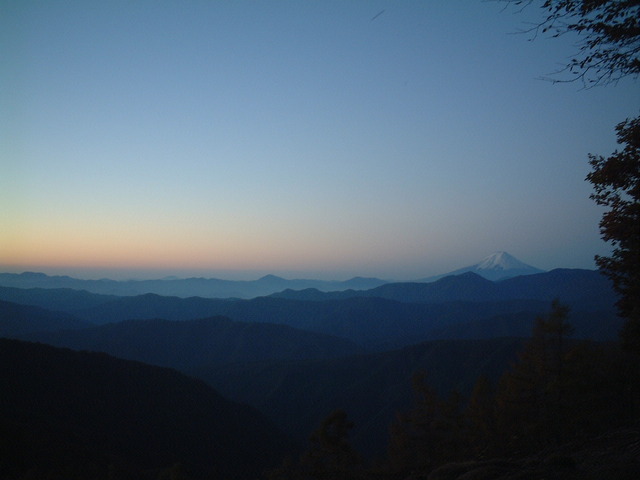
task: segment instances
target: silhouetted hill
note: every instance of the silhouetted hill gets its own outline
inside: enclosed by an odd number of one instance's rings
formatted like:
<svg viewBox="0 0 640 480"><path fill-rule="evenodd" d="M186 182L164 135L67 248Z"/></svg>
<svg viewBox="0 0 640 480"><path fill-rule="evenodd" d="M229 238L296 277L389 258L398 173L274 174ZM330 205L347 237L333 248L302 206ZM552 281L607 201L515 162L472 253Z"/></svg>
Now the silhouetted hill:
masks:
<svg viewBox="0 0 640 480"><path fill-rule="evenodd" d="M223 314L229 305L235 301L229 300L210 299L199 297L182 298L174 296L164 296L153 294L145 294L137 296L114 297L110 301L84 308L75 310L75 314L95 324L113 323L133 319L147 319L160 318L168 320L190 320Z"/></svg>
<svg viewBox="0 0 640 480"><path fill-rule="evenodd" d="M458 322L484 318L497 314L524 311L544 312L548 307L547 303L526 301L474 304L461 302L446 304L411 304L372 297L356 297L326 302L298 301L269 297L261 297L250 300L223 300L217 299L166 297L150 294L133 297L103 296L82 292L80 305L90 304L82 309L75 307L72 296L73 290L19 289L0 288L0 297L18 298L39 305L62 306L79 318L97 324L114 323L129 319L148 319L187 320L222 315L238 321L282 324L319 333L346 338L365 346L381 348L389 348L415 343L429 338L428 332L435 328L442 328ZM54 293L59 293L62 299L56 299Z"/></svg>
<svg viewBox="0 0 640 480"><path fill-rule="evenodd" d="M11 336L31 332L52 330L84 328L90 326L90 323L80 320L66 313L60 312L54 312L37 307L27 306L0 300L0 336Z"/></svg>
<svg viewBox="0 0 640 480"><path fill-rule="evenodd" d="M548 272L512 278L497 282L505 297L510 298L533 298L550 301L554 298L559 298L563 303L573 306L579 306L583 309L609 309L617 300L617 295L614 293L610 279L597 271L578 269L556 269Z"/></svg>
<svg viewBox="0 0 640 480"><path fill-rule="evenodd" d="M500 291L494 282L487 280L475 273L469 272L460 275L446 277L430 284L414 283L396 283L384 285L367 291L368 295L405 302L420 302L429 303L459 301L487 301L500 300Z"/></svg>
<svg viewBox="0 0 640 480"><path fill-rule="evenodd" d="M496 282L485 279L472 272L446 277L431 283L390 283L365 291L350 290L337 292L322 292L310 290L297 291L287 290L271 296L278 298L319 301L361 297L375 297L411 303L438 303L458 301L471 301L475 302L502 301L525 299L550 302L555 298L571 306L577 305L600 309L611 309L617 298L612 288L610 280L596 271L576 269L558 269L548 272L516 277Z"/></svg>
<svg viewBox="0 0 640 480"><path fill-rule="evenodd" d="M13 340L0 339L0 463L0 477L5 478L124 478L157 479L161 471L180 463L192 478L253 478L266 467L278 462L291 443L253 408L229 402L204 383L171 370L114 358L107 355L73 351Z"/></svg>
<svg viewBox="0 0 640 480"><path fill-rule="evenodd" d="M122 358L179 369L226 364L238 362L254 362L277 359L286 360L333 358L362 353L363 349L348 340L305 331L282 325L236 322L223 317L183 321L153 320L133 320L84 329L24 334L20 338L32 341L38 341L61 347L103 352Z"/></svg>
<svg viewBox="0 0 640 480"><path fill-rule="evenodd" d="M241 322L287 325L294 328L349 340L363 347L377 350L390 349L438 338L485 338L497 336L529 336L535 317L548 311L550 303L536 300L517 300L498 302L454 302L429 304L408 303L376 298L359 297L321 302L292 300L264 297L246 301L234 301L194 298L190 299L145 295L138 297L122 297L99 306L75 311L76 315L85 320L100 324L118 323L124 319L146 320L156 318L184 321L204 317L222 315ZM609 310L595 311L573 309L569 317L575 328L575 337L608 340L616 337L620 323L612 306Z"/></svg>
<svg viewBox="0 0 640 480"><path fill-rule="evenodd" d="M531 311L523 311L515 313L506 313L477 320L466 321L431 330L429 334L431 339L485 339L509 336L514 337L528 337L531 333L535 320L541 314ZM602 341L615 341L619 339L619 333L624 323L624 319L618 317L615 311L569 311L568 320L573 328L572 337L576 339L594 339Z"/></svg>
<svg viewBox="0 0 640 480"><path fill-rule="evenodd" d="M193 374L205 380L228 398L248 403L266 414L279 426L303 443L324 417L337 408L345 410L356 426L350 436L358 450L366 454L380 454L384 451L388 437L388 427L398 411L406 410L412 401L411 378L413 373L421 369L427 371L429 384L445 396L454 388L463 393L469 393L479 375L484 374L495 380L505 371L523 345L523 339L498 339L471 341L442 341L428 342L393 351L320 361L272 362L257 364L238 364L221 367L193 370Z"/></svg>
<svg viewBox="0 0 640 480"><path fill-rule="evenodd" d="M299 291L288 290L271 295L271 297L301 300L311 300L318 301L342 299L357 297L373 297L409 303L437 303L457 301L490 301L500 299L500 292L495 283L485 279L475 273L469 272L460 275L447 277L431 283L410 282L390 283L371 289L363 291L350 290L330 292L322 292L318 290L310 289Z"/></svg>

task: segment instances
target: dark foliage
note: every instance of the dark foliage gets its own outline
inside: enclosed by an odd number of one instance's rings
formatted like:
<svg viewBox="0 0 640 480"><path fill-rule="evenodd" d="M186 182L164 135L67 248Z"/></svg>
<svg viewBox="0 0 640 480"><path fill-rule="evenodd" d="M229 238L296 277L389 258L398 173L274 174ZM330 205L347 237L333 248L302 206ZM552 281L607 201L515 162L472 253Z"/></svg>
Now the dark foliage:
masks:
<svg viewBox="0 0 640 480"><path fill-rule="evenodd" d="M565 363L568 346L568 336L573 329L567 321L569 309L555 301L552 305L552 310L547 316L538 318L534 327L532 337L521 354L519 360L502 379L497 399L499 431L505 444L517 451L522 448L531 450L540 449L549 442L560 443L567 429L563 422L567 417L567 369Z"/></svg>
<svg viewBox="0 0 640 480"><path fill-rule="evenodd" d="M640 117L620 123L616 128L619 142L625 149L615 152L607 158L591 155L590 162L592 169L586 179L595 187L591 198L598 204L609 208L604 214L600 223L600 231L604 240L611 243L614 248L610 257L596 256L596 262L601 269L613 282L614 288L621 294L617 305L621 316L627 319L622 337L626 347L640 354Z"/></svg>
<svg viewBox="0 0 640 480"><path fill-rule="evenodd" d="M388 478L466 479L471 478L604 478L612 475L617 478L635 478L640 472L640 462L636 450L640 440L640 427L635 423L638 413L640 390L640 363L636 357L612 345L569 342L571 326L566 322L567 308L555 302L549 315L538 319L533 336L512 368L504 375L495 390L486 378L480 377L468 402L463 402L455 392L447 398L440 395L420 376L414 381L415 399L413 408L400 415L392 429L389 460L384 469ZM611 438L609 446L600 438ZM610 453L617 444L621 450Z"/></svg>
<svg viewBox="0 0 640 480"><path fill-rule="evenodd" d="M532 479L540 478L593 480L604 478L636 479L640 472L640 459L636 453L640 441L640 425L636 423L639 394L640 365L635 357L612 345L570 342L567 337L570 331L564 306L557 304L548 316L539 318L534 335L519 359L494 388L491 380L481 374L468 400L455 390L444 395L432 387L429 377L419 369L413 377L414 397L413 406L400 412L391 426L388 457L365 468L346 437L353 426L343 411L330 415L313 434L309 450L298 460L291 459L272 472L271 480L340 478L393 480Z"/></svg>
<svg viewBox="0 0 640 480"><path fill-rule="evenodd" d="M343 410L337 409L328 415L321 423L318 429L313 432L310 437L310 445L297 462L287 460L278 468L270 472L269 480L354 480L369 478L366 474L361 459L349 442L349 432L354 426Z"/></svg>
<svg viewBox="0 0 640 480"><path fill-rule="evenodd" d="M547 33L556 37L572 32L577 34L580 41L579 50L563 71L570 73L568 80L563 80L556 77L554 81L570 81L581 80L586 86L599 85L617 81L627 76L636 78L640 72L640 2L636 0L546 0L542 1L526 0L500 0L513 5L522 6L535 3L540 5L546 15L543 21L533 27L530 31L537 35Z"/></svg>
<svg viewBox="0 0 640 480"><path fill-rule="evenodd" d="M627 319L622 335L623 344L630 350L640 353L640 117L633 119L628 119L616 126L619 144L626 145L622 151L617 151L607 158L597 155L589 155L592 170L586 177L595 189L591 197L597 204L607 208L600 223L600 231L603 239L614 247L611 256L597 256L596 261L602 272L612 280L615 289L621 296L617 304L621 316ZM531 30L537 33L549 32L555 37L571 32L576 33L582 41L579 52L570 61L566 68L571 75L570 81L580 79L588 86L611 83L628 76L636 80L640 72L640 0L547 0L540 2L529 0L502 0L513 5L529 5L538 2L547 16Z"/></svg>
<svg viewBox="0 0 640 480"><path fill-rule="evenodd" d="M470 440L462 414L461 396L455 389L444 401L426 382L426 372L418 371L413 377L414 405L408 412L399 414L390 429L389 455L388 469L394 475L405 476L414 471L429 472L439 465L465 459L470 453Z"/></svg>
<svg viewBox="0 0 640 480"><path fill-rule="evenodd" d="M356 426L350 434L352 445L366 458L384 455L388 438L388 429L397 412L405 410L412 404L411 379L415 371L425 369L429 370L429 385L440 395L446 396L453 388L468 396L477 378L483 375L496 382L522 347L524 340L503 338L486 340L452 340L429 342L392 351L345 358L318 361L274 362L243 364L193 371L194 375L205 380L226 397L252 405L269 416L274 422L303 445L309 434L330 411L343 409Z"/></svg>

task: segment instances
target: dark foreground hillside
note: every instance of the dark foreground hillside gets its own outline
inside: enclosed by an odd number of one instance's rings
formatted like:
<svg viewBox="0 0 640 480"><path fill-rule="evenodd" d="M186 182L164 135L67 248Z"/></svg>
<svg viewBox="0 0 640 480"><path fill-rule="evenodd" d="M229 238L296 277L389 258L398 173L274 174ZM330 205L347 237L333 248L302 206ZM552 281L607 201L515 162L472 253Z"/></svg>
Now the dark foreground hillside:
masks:
<svg viewBox="0 0 640 480"><path fill-rule="evenodd" d="M411 475L406 480L416 480L426 478L430 480L535 480L539 479L554 480L635 480L640 477L640 424L635 424L618 428L585 440L570 442L560 447L544 450L535 455L519 459L495 458L445 464L431 472L427 477L420 475Z"/></svg>
<svg viewBox="0 0 640 480"><path fill-rule="evenodd" d="M226 400L202 382L187 377L173 370L117 359L104 354L78 352L14 340L0 339L0 479L38 478L95 479L135 478L140 479L173 478L179 470L190 478L255 478L282 458L290 445L287 439L255 410Z"/></svg>
<svg viewBox="0 0 640 480"><path fill-rule="evenodd" d="M484 375L496 382L521 350L524 340L515 338L501 338L488 340L452 340L428 342L397 350L338 359L295 361L278 361L217 366L192 370L193 375L203 379L226 397L255 407L268 416L287 433L304 444L310 432L332 411L338 409L344 410L356 425L349 437L357 451L367 457L378 457L384 454L388 443L389 427L399 411L408 408L412 400L411 377L417 371L426 370L431 386L444 396L454 389L468 396L479 376Z"/></svg>

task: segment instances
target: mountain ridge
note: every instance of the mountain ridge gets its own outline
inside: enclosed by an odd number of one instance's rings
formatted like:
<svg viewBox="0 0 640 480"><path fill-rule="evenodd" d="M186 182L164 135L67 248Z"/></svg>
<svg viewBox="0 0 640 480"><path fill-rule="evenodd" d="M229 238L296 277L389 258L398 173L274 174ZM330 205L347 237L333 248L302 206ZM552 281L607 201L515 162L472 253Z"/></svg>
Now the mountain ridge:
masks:
<svg viewBox="0 0 640 480"><path fill-rule="evenodd" d="M207 298L240 298L245 299L268 295L289 288L295 289L314 288L324 291L351 289L368 289L389 282L381 279L368 277L353 277L344 281L304 279L287 279L271 274L263 276L256 280L226 280L214 278L195 277L185 278L166 277L161 279L137 280L113 280L109 279L89 280L80 279L64 275L52 276L38 272L25 272L21 273L0 273L0 286L19 288L68 288L106 295L131 296L153 293L160 295L167 295L185 298L196 296Z"/></svg>
<svg viewBox="0 0 640 480"><path fill-rule="evenodd" d="M363 291L348 290L344 291L324 292L310 290L300 291L287 290L270 295L272 297L302 300L311 299L317 301L343 299L353 297L376 297L412 303L438 303L452 301L498 301L521 299L535 299L549 302L557 297L561 302L569 304L584 303L591 305L598 305L598 309L611 306L617 299L609 279L596 270L572 269L555 269L548 272L514 277L496 281L489 280L474 272L468 272L444 277L432 282L404 282L388 283L375 288Z"/></svg>
<svg viewBox="0 0 640 480"><path fill-rule="evenodd" d="M378 350L406 345L431 338L431 331L438 330L451 337L466 322L487 320L495 325L495 331L520 332L530 327L521 325L522 321L546 313L552 300L556 298L571 308L572 315L576 315L576 333L588 339L595 328L579 318L580 312L604 312L607 319L614 313L616 297L609 280L596 271L582 270L554 270L546 273L517 277L497 282L487 280L472 272L445 278L433 283L407 283L389 284L366 291L327 292L309 291L284 291L277 295L241 300L169 297L152 294L122 297L103 296L70 290L24 289L0 287L0 300L65 312L81 320L101 324L143 319L192 320L216 316L225 316L238 322L279 324L313 332L345 338L365 348ZM510 326L504 315L513 316L513 331L499 326ZM55 297L56 291L65 297L64 301ZM494 323L491 318L503 316ZM79 304L73 305L77 296Z"/></svg>
<svg viewBox="0 0 640 480"><path fill-rule="evenodd" d="M160 319L137 319L78 329L29 332L13 335L23 340L41 342L59 347L102 352L121 358L166 367L182 369L205 365L220 365L238 362L260 362L277 359L285 361L342 357L366 352L363 348L344 338L303 330L283 324L239 322L220 316L181 321Z"/></svg>
<svg viewBox="0 0 640 480"><path fill-rule="evenodd" d="M50 275L40 272L27 271L20 273L0 273L0 286L23 288L69 288L101 294L124 296L132 296L150 293L186 298L196 296L207 298L233 298L246 299L273 294L287 289L298 290L313 288L323 292L354 290L367 290L390 283L411 283L386 280L373 277L355 276L346 280L287 279L273 274L267 274L255 280L230 280L200 277L179 278L174 276L169 276L159 279L125 280L115 280L104 278L96 280L79 279L66 275ZM521 261L504 251L498 251L486 257L476 264L439 275L415 280L416 283L430 283L445 277L472 272L492 281L544 272Z"/></svg>

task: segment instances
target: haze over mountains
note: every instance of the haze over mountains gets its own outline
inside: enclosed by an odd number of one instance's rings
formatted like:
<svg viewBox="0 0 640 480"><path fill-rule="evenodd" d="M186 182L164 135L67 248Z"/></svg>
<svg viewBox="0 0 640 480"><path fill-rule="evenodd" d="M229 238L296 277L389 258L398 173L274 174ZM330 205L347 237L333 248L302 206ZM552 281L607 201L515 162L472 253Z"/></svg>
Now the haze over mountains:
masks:
<svg viewBox="0 0 640 480"><path fill-rule="evenodd" d="M24 288L68 288L109 295L129 296L150 293L183 297L197 296L211 298L252 298L276 293L286 289L299 290L312 288L323 292L351 290L367 290L392 282L376 278L354 277L345 281L332 281L308 279L287 279L273 275L267 275L252 281L227 280L215 278L191 278L181 279L173 277L153 280L133 280L119 281L107 279L91 280L80 279L67 276L52 276L36 272L25 272L20 274L8 273L0 273L0 286ZM475 273L489 280L498 280L544 272L520 261L506 252L496 252L476 264L444 274L418 280L415 282L431 282L448 276L471 272Z"/></svg>
<svg viewBox="0 0 640 480"><path fill-rule="evenodd" d="M273 275L267 275L253 281L237 280L228 280L213 278L191 278L181 279L171 278L148 280L130 280L120 281L108 279L90 280L80 279L67 276L51 276L36 272L25 272L20 274L0 273L0 285L22 288L68 288L109 295L131 296L149 293L186 297L198 296L212 298L251 298L270 294L289 288L298 289L313 288L323 291L354 289L368 289L388 282L374 278L355 277L345 281L330 281L307 279L286 279Z"/></svg>
<svg viewBox="0 0 640 480"><path fill-rule="evenodd" d="M607 279L594 270L559 270L493 282L470 272L441 279L432 283L389 283L372 289L323 292L315 289L287 290L268 297L259 297L249 300L217 299L197 297L183 298L149 294L123 297L95 294L67 289L25 289L0 286L0 300L64 313L68 317L98 325L132 320L159 319L179 321L192 320L222 315L239 322L275 323L326 335L344 338L366 348L380 349L402 346L434 338L470 338L468 332L474 331L481 338L494 337L496 327L504 335L529 335L534 317L545 312L553 299L557 298L571 307L576 324L576 336L586 338L594 336L612 338L617 332L596 331L598 326L610 324L596 321L598 315L615 319L614 305L616 298ZM481 322L479 326L471 328L472 322ZM26 332L24 324L21 331Z"/></svg>

